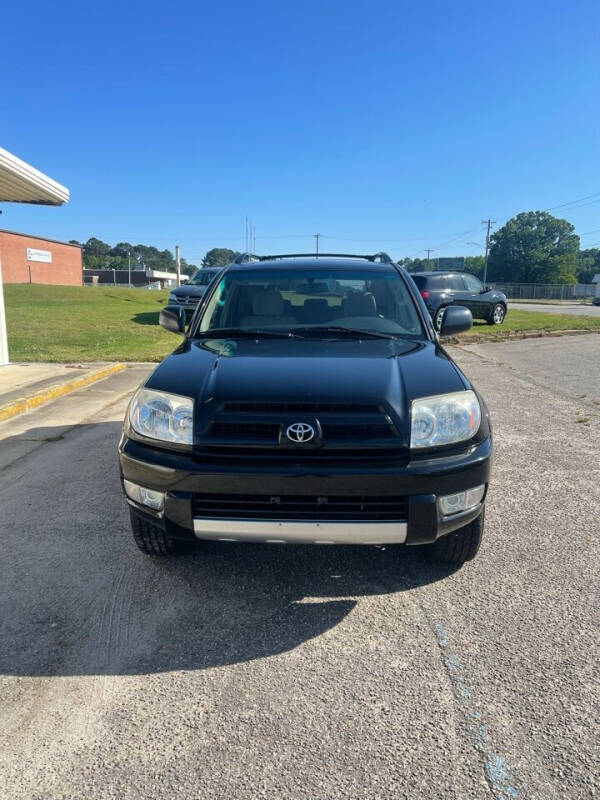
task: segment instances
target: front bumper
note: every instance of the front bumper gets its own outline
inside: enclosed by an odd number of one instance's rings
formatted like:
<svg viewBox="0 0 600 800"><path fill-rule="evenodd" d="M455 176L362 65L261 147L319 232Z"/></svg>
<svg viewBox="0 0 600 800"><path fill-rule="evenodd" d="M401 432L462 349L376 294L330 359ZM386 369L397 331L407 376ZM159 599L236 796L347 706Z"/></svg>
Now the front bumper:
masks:
<svg viewBox="0 0 600 800"><path fill-rule="evenodd" d="M307 464L257 463L231 464L188 453L177 453L148 446L123 436L119 447L121 477L139 485L165 493L163 511L155 512L126 498L135 513L164 528L173 539L208 539L243 541L354 544L425 544L470 522L480 514L485 499L475 508L447 517L441 514L437 500L439 496L462 491L489 482L491 463L492 443L490 437L458 454L408 458L402 461L358 464L311 463ZM234 495L376 495L405 496L407 501L405 518L396 520L345 520L217 519L193 516L193 492Z"/></svg>

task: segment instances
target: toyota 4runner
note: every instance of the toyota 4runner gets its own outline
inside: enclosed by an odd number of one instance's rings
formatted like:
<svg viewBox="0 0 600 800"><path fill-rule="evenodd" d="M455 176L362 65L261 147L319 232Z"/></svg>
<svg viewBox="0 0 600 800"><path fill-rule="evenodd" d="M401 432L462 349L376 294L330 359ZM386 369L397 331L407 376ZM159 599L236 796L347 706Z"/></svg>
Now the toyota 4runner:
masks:
<svg viewBox="0 0 600 800"><path fill-rule="evenodd" d="M383 253L372 256L265 256L241 255L213 280L187 327L182 306L168 306L160 315L161 326L184 337L181 343L154 371L130 401L119 448L121 475L136 543L143 552L156 555L174 554L197 540L370 545L424 545L432 557L457 564L475 557L482 537L492 449L491 427L485 402L437 340L438 336L419 291L406 271ZM470 310L451 304L441 323L441 335L461 333L473 324Z"/></svg>

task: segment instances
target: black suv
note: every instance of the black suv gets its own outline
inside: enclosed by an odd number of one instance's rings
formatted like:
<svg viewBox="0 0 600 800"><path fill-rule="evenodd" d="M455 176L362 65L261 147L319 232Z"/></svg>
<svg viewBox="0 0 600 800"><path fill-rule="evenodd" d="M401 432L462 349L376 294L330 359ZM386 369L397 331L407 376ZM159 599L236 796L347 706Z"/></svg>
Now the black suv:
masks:
<svg viewBox="0 0 600 800"><path fill-rule="evenodd" d="M474 318L486 320L490 325L501 325L507 313L507 300L504 294L485 285L476 277L468 273L446 272L417 272L410 274L422 296L434 322L436 329L440 332L442 319L446 308L454 303L468 308Z"/></svg>
<svg viewBox="0 0 600 800"><path fill-rule="evenodd" d="M134 538L141 551L150 554L174 554L196 540L385 545L425 545L432 557L458 564L475 557L482 535L492 449L491 427L485 402L440 344L423 301L408 273L385 254L370 256L311 255L258 257L244 254L222 271L202 299L187 330L182 306L169 306L161 312L160 325L184 337L177 349L160 364L134 395L127 411L119 449L122 483L130 508ZM453 334L470 329L471 311L455 305L445 311L441 334Z"/></svg>
<svg viewBox="0 0 600 800"><path fill-rule="evenodd" d="M213 279L219 272L221 268L204 268L199 270L183 285L172 290L169 295L169 303L181 305L184 309L186 313L186 319L189 321L195 310L199 301L202 297Z"/></svg>

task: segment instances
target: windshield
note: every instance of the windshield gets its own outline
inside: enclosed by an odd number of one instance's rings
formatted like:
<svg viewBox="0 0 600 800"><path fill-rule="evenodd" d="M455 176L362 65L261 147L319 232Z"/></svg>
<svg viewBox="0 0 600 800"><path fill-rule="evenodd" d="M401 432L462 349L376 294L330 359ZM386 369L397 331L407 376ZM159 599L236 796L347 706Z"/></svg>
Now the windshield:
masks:
<svg viewBox="0 0 600 800"><path fill-rule="evenodd" d="M319 335L319 328L325 334L327 328L347 328L358 332L377 332L400 336L422 337L423 332L417 309L404 280L396 270L357 269L332 269L232 270L225 274L210 298L197 330L202 335L225 328L230 336L232 330L261 330L292 332L296 330L306 333L307 328Z"/></svg>
<svg viewBox="0 0 600 800"><path fill-rule="evenodd" d="M202 269L195 273L188 281L188 285L208 285L210 282L219 271L220 270L214 269Z"/></svg>

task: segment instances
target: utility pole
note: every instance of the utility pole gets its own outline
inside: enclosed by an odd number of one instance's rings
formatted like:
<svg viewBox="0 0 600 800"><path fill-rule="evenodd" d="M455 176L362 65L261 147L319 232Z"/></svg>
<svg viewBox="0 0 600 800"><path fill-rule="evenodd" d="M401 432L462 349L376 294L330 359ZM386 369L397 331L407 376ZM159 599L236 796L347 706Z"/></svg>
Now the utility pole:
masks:
<svg viewBox="0 0 600 800"><path fill-rule="evenodd" d="M319 253L319 240L322 234L319 233L313 234L316 241L316 254L318 257Z"/></svg>
<svg viewBox="0 0 600 800"><path fill-rule="evenodd" d="M487 273L488 260L489 254L490 230L491 226L497 222L489 218L481 223L487 225L486 239L485 248L485 255L483 277L483 284L486 285Z"/></svg>
<svg viewBox="0 0 600 800"><path fill-rule="evenodd" d="M430 253L432 252L431 248L427 248L426 253L427 251L427 266L429 269L430 257Z"/></svg>
<svg viewBox="0 0 600 800"><path fill-rule="evenodd" d="M245 222L245 252L253 254L256 252L256 244L255 227L251 219L246 215Z"/></svg>
<svg viewBox="0 0 600 800"><path fill-rule="evenodd" d="M128 249L128 274L129 284L129 288L131 288L131 267L130 252Z"/></svg>
<svg viewBox="0 0 600 800"><path fill-rule="evenodd" d="M176 260L177 282L177 287L181 287L181 269L180 252L180 248L177 244L175 248Z"/></svg>

